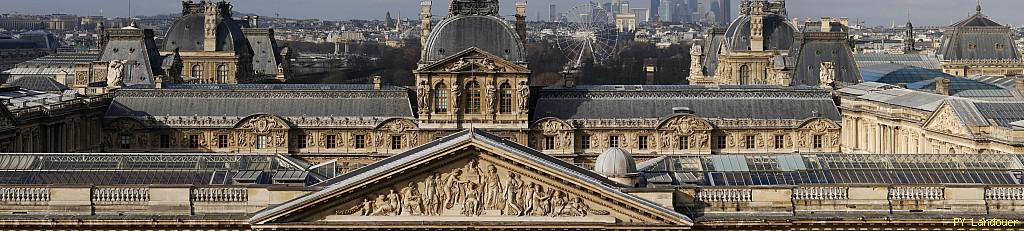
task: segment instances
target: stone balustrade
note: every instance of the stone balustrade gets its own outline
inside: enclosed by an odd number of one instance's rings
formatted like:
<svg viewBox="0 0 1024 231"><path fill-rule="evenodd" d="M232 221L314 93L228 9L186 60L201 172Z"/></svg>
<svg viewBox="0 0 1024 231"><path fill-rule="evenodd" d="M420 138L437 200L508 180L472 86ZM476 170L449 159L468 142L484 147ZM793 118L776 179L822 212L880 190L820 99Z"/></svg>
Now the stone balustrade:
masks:
<svg viewBox="0 0 1024 231"><path fill-rule="evenodd" d="M984 199L987 200L1024 200L1024 187L1016 186L1011 187L992 187L988 188L985 192Z"/></svg>
<svg viewBox="0 0 1024 231"><path fill-rule="evenodd" d="M849 187L830 187L814 186L812 187L801 187L793 189L793 199L798 200L845 200L849 199Z"/></svg>
<svg viewBox="0 0 1024 231"><path fill-rule="evenodd" d="M898 186L890 188L889 193L889 200L940 200L944 199L944 191L943 187L930 187L908 186Z"/></svg>
<svg viewBox="0 0 1024 231"><path fill-rule="evenodd" d="M0 203L5 202L35 202L50 201L50 192L49 188L37 187L6 187L4 188L0 188Z"/></svg>
<svg viewBox="0 0 1024 231"><path fill-rule="evenodd" d="M28 186L16 185L8 186L0 185L0 214L55 215L190 215L217 214L250 214L263 209L272 204L278 204L310 192L312 188L300 187L277 187L273 188L224 186L220 187L168 186L153 185L149 186L119 186L115 187L101 186Z"/></svg>
<svg viewBox="0 0 1024 231"><path fill-rule="evenodd" d="M737 188L727 188L723 189L719 188L707 188L698 191L697 196L698 200L702 202L747 202L752 200L751 189Z"/></svg>

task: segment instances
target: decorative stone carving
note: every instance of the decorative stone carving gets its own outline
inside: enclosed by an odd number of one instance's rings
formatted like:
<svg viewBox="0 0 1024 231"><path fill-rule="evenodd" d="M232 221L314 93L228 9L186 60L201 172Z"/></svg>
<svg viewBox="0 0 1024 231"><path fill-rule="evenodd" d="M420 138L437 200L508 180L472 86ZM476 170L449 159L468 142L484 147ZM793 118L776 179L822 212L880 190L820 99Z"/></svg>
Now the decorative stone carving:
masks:
<svg viewBox="0 0 1024 231"><path fill-rule="evenodd" d="M834 128L831 123L825 120L822 119L818 119L814 121L809 123L806 127L808 128L812 131L816 133L825 133L826 131L830 129L834 129Z"/></svg>
<svg viewBox="0 0 1024 231"><path fill-rule="evenodd" d="M671 119L665 123L664 128L670 129L674 131L680 135L688 135L692 134L697 130L710 130L710 127L709 127L699 119L695 118L691 116L685 116L683 117L678 117Z"/></svg>
<svg viewBox="0 0 1024 231"><path fill-rule="evenodd" d="M417 95L419 110L420 113L425 113L429 112L430 104L430 98L431 86L426 80L422 80L419 84L417 88Z"/></svg>
<svg viewBox="0 0 1024 231"><path fill-rule="evenodd" d="M701 189L697 194L697 199L702 202L748 202L752 201L752 189L729 189L713 188L711 189Z"/></svg>
<svg viewBox="0 0 1024 231"><path fill-rule="evenodd" d="M498 65L492 60L484 58L473 58L461 58L457 61L446 67L442 70L449 72L458 72L466 69L471 67L475 70L480 70L490 72L503 72L507 69Z"/></svg>
<svg viewBox="0 0 1024 231"><path fill-rule="evenodd" d="M609 211L592 209L583 198L570 195L564 191L529 180L514 172L500 169L496 165L480 163L478 159L471 159L465 166L453 168L450 172L444 174L436 172L427 175L423 180L409 182L401 190L390 189L386 192L365 198L346 209L338 211L342 215L367 216L464 216L468 217L481 216L537 216L566 217L594 215L609 215ZM508 172L502 175L501 171Z"/></svg>
<svg viewBox="0 0 1024 231"><path fill-rule="evenodd" d="M543 134L548 136L552 136L556 135L561 131L568 129L561 121L553 120L547 120L539 125L540 128Z"/></svg>
<svg viewBox="0 0 1024 231"><path fill-rule="evenodd" d="M820 86L825 89L831 89L834 87L834 83L836 78L836 71L835 66L833 62L821 62L820 67L819 76Z"/></svg>
<svg viewBox="0 0 1024 231"><path fill-rule="evenodd" d="M254 117L248 121L239 128L243 129L250 130L255 133L260 134L264 134L274 129L282 129L286 128L284 124L280 123L277 119L271 116L264 115L262 116Z"/></svg>
<svg viewBox="0 0 1024 231"><path fill-rule="evenodd" d="M451 91L451 100L450 100L452 112L456 114L458 113L460 109L460 105L459 104L461 100L462 91L461 90L459 84L452 84L450 91Z"/></svg>
<svg viewBox="0 0 1024 231"><path fill-rule="evenodd" d="M691 64L690 66L689 77L692 78L704 77L703 66L701 63L701 57L703 54L702 40L694 40L690 49Z"/></svg>
<svg viewBox="0 0 1024 231"><path fill-rule="evenodd" d="M529 111L529 107L528 109L530 91L529 87L526 81L520 81L517 87L518 100L519 112L521 114L527 114Z"/></svg>
<svg viewBox="0 0 1024 231"><path fill-rule="evenodd" d="M485 89L485 96L487 104L486 110L489 112L495 112L496 110L496 100L497 102L496 93L497 89L496 88L493 84L488 84Z"/></svg>
<svg viewBox="0 0 1024 231"><path fill-rule="evenodd" d="M889 189L889 200L944 200L944 187L932 187L902 186L897 186Z"/></svg>
<svg viewBox="0 0 1024 231"><path fill-rule="evenodd" d="M107 69L107 73L106 78L108 87L117 87L124 86L124 66L127 61L125 60L113 60L109 62Z"/></svg>

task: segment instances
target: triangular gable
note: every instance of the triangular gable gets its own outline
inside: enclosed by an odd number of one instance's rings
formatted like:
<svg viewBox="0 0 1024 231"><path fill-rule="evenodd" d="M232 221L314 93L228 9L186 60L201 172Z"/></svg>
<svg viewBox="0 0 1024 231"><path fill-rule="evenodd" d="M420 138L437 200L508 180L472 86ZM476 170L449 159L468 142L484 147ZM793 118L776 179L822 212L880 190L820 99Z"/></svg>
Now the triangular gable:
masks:
<svg viewBox="0 0 1024 231"><path fill-rule="evenodd" d="M470 47L446 58L438 61L434 63L418 69L418 72L461 72L465 71L488 72L517 73L530 73L530 70L524 66L510 62L500 57L478 48L474 47Z"/></svg>
<svg viewBox="0 0 1024 231"><path fill-rule="evenodd" d="M517 144L475 129L460 132L324 182L325 189L289 201L279 206L261 211L251 218L250 222L254 228L309 228L312 223L336 228L354 227L401 228L435 227L442 228L477 227L635 227L659 229L681 229L693 224L689 218L670 209L621 191L618 184L587 170Z"/></svg>
<svg viewBox="0 0 1024 231"><path fill-rule="evenodd" d="M957 113L947 101L942 103L935 111L925 122L923 127L927 130L939 132L951 135L965 137L970 137L973 135L970 131L964 124Z"/></svg>

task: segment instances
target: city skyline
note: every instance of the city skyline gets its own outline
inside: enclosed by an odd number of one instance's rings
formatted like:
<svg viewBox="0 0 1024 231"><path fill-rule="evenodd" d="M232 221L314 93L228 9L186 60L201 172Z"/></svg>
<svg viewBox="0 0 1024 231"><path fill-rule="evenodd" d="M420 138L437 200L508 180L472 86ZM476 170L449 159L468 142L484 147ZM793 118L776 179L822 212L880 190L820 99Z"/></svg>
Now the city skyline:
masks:
<svg viewBox="0 0 1024 231"><path fill-rule="evenodd" d="M944 26L953 23L974 11L975 2L960 0L940 0L930 1L908 0L889 1L879 0L852 1L830 0L788 0L790 17L810 18L831 17L848 17L852 20L864 21L867 26L879 26L902 25L908 17L918 25ZM244 4L236 5L234 10L246 13L300 19L342 20L355 19L382 19L385 12L390 11L396 18L400 13L404 19L415 19L418 5L414 0L338 1L316 0L284 1L258 0L248 0ZM7 6L2 14L52 14L57 13L83 15L99 15L109 17L123 17L129 15L128 0L101 0L89 1L67 0L45 0L35 1L13 0L0 0L0 4ZM1014 0L988 0L982 2L985 14L1001 22L1012 25L1024 25L1024 18L1016 17L1014 11L1024 4ZM152 15L176 13L180 5L178 1L134 0L131 15ZM529 20L541 19L548 20L548 4L558 4L558 11L565 12L575 5L589 2L581 0L544 0L531 3L528 10ZM503 0L500 15L508 17L512 15L514 0ZM433 11L435 15L445 15L448 1L439 0L434 2ZM649 1L631 1L631 8L649 8ZM889 7L880 8L878 4L884 4Z"/></svg>

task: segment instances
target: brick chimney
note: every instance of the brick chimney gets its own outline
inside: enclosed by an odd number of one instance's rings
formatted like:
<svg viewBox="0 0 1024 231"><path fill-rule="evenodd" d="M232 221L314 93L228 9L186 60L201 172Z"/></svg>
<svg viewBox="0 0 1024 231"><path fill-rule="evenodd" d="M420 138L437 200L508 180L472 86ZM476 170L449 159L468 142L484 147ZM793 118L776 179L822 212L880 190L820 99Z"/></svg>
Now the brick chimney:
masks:
<svg viewBox="0 0 1024 231"><path fill-rule="evenodd" d="M431 19L432 1L424 1L420 3L420 17L421 25L420 40L421 49L425 49L428 41L431 28Z"/></svg>
<svg viewBox="0 0 1024 231"><path fill-rule="evenodd" d="M831 26L832 18L828 17L822 17L821 20L821 32L830 32L831 30Z"/></svg>
<svg viewBox="0 0 1024 231"><path fill-rule="evenodd" d="M936 94L945 95L950 95L949 87L950 83L950 79L940 77L935 79L936 86L935 88L935 92Z"/></svg>
<svg viewBox="0 0 1024 231"><path fill-rule="evenodd" d="M516 10L516 31L522 41L525 42L527 39L527 30L526 26L527 8L527 2L516 2L515 6Z"/></svg>
<svg viewBox="0 0 1024 231"><path fill-rule="evenodd" d="M381 76L377 75L376 75L372 77L372 81L373 89L376 90L380 90L381 88Z"/></svg>
<svg viewBox="0 0 1024 231"><path fill-rule="evenodd" d="M843 26L848 28L850 26L849 23L849 18L847 17L841 17L840 16L839 21Z"/></svg>

